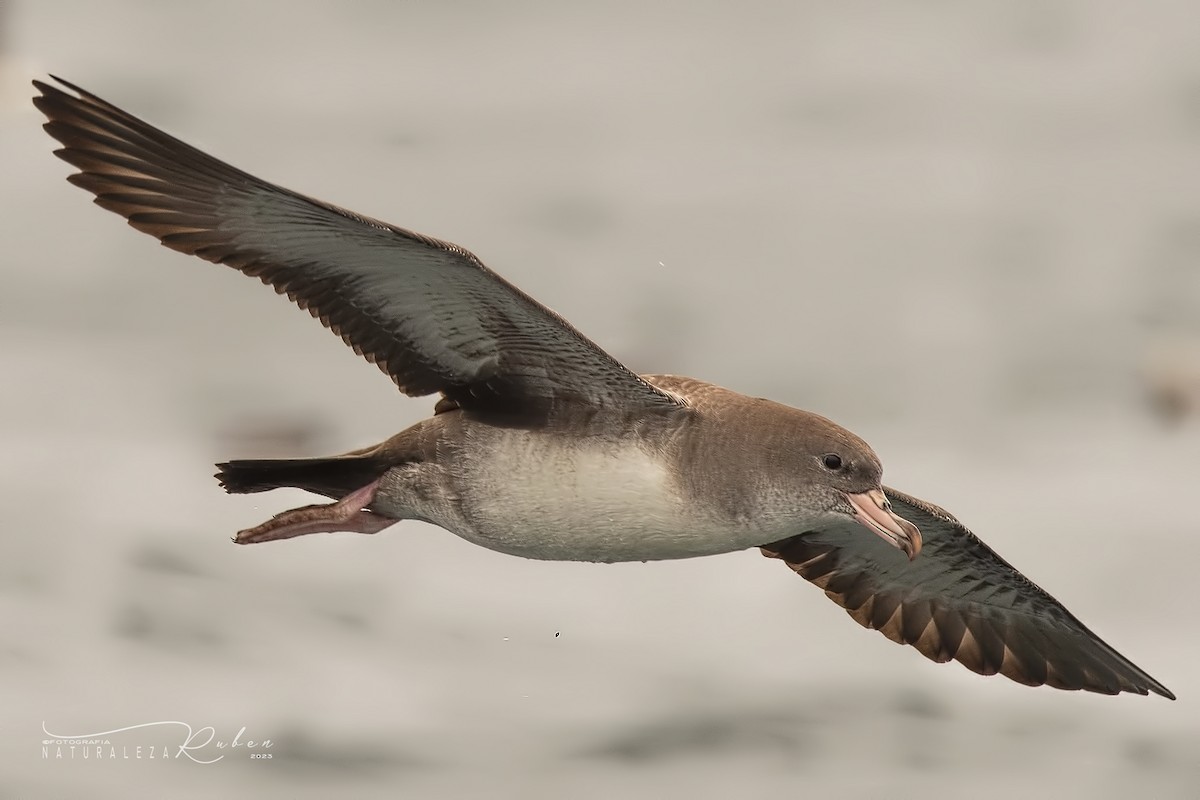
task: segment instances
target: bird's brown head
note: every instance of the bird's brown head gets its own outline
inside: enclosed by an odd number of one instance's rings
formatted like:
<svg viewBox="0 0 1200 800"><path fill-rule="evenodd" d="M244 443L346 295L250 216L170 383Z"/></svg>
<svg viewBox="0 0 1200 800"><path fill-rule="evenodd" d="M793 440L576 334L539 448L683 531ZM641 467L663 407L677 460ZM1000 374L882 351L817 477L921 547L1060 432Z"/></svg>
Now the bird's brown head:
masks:
<svg viewBox="0 0 1200 800"><path fill-rule="evenodd" d="M826 418L807 412L800 412L786 444L793 467L799 469L804 485L810 487L804 500L808 507L816 507L829 514L850 517L914 560L922 547L921 533L917 527L894 513L882 487L882 465L871 447L859 437Z"/></svg>

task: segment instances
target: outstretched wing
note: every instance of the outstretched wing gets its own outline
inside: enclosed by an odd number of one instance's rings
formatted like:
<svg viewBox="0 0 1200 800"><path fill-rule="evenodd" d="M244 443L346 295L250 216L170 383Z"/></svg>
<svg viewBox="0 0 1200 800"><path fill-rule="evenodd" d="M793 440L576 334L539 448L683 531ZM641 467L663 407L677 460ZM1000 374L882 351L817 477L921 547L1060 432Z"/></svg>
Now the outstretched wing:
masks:
<svg viewBox="0 0 1200 800"><path fill-rule="evenodd" d="M761 548L765 555L781 559L796 572L819 587L863 626L876 629L895 642L911 645L936 662L956 660L975 672L986 675L999 673L1024 684L1112 694L1131 692L1145 695L1152 692L1174 700L1174 694L1095 635L1058 602L997 555L951 515L937 507L889 488L885 491L896 513L920 527L925 546L913 562L875 536L865 535L853 522L799 535Z"/></svg>
<svg viewBox="0 0 1200 800"><path fill-rule="evenodd" d="M125 217L133 227L158 238L167 247L232 267L274 287L335 332L358 353L379 366L409 396L441 392L463 408L541 414L558 402L638 409L675 407L676 401L649 385L571 327L568 323L485 267L475 256L460 247L383 223L276 186L221 162L83 90L57 78L73 95L36 80L34 104L49 118L44 130L64 145L55 154L81 170L68 180L96 195L95 203Z"/></svg>

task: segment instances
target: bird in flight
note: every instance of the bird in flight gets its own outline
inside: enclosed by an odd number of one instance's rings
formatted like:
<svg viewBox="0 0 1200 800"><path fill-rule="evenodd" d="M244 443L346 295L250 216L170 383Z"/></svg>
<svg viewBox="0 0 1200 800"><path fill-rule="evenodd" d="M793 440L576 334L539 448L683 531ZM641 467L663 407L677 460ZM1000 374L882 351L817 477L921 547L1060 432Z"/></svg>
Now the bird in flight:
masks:
<svg viewBox="0 0 1200 800"><path fill-rule="evenodd" d="M298 487L334 501L285 511L233 539L245 545L326 532L376 533L402 520L424 520L489 549L534 559L610 562L690 558L758 547L819 587L856 621L939 662L955 660L981 675L1001 674L1023 684L1099 692L1175 695L1090 631L1062 605L1006 562L944 509L882 485L881 462L866 441L822 416L682 376L634 373L566 322L459 247L307 197L232 167L65 80L54 78L62 88L37 80L34 104L48 119L43 128L62 145L54 153L77 169L67 180L95 195L94 201L170 248L253 275L313 315L410 396L440 395L432 416L372 447L324 458L236 460L218 465L217 480L232 494Z"/></svg>

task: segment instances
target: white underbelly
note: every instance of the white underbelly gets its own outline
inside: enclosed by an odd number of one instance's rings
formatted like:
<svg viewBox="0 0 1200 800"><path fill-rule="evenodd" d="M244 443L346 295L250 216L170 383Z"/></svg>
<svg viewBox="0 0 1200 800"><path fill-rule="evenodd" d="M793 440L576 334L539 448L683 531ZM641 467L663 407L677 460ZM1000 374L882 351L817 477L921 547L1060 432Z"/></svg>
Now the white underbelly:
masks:
<svg viewBox="0 0 1200 800"><path fill-rule="evenodd" d="M768 541L686 497L663 464L632 442L593 444L599 440L585 440L579 445L564 448L562 440L524 430L505 432L503 446L481 448L460 464L462 480L457 490L462 518L452 530L464 538L488 548L529 558L610 562L685 558L740 550Z"/></svg>

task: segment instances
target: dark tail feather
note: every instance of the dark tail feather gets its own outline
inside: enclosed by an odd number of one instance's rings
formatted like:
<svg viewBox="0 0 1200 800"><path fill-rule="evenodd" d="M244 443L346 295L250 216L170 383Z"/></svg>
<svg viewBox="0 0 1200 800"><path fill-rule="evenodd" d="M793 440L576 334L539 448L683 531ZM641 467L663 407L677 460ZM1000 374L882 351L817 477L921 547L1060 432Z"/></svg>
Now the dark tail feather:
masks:
<svg viewBox="0 0 1200 800"><path fill-rule="evenodd" d="M334 498L339 498L378 479L392 465L368 456L356 455L346 455L325 458L236 460L216 465L219 471L214 475L228 493L256 493L284 487L292 487Z"/></svg>

